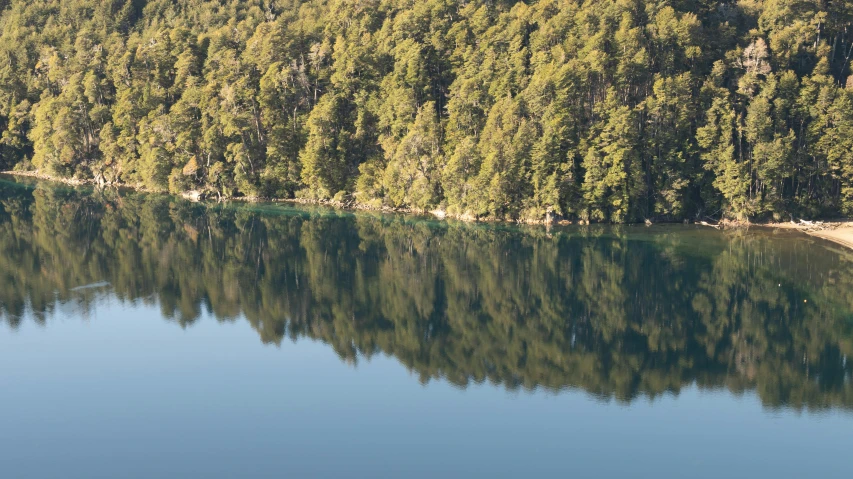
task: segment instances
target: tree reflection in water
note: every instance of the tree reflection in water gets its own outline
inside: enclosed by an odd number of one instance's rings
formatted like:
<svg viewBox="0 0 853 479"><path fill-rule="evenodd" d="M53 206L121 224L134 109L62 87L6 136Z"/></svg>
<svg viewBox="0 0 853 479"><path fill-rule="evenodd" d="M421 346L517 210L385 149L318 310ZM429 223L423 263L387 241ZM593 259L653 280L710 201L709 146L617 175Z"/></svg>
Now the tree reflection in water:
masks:
<svg viewBox="0 0 853 479"><path fill-rule="evenodd" d="M254 205L206 206L160 196L111 191L85 192L39 184L33 188L1 182L0 193L0 316L13 329L26 317L47 325L56 309L72 303L86 312L105 294L120 301L159 305L164 317L187 328L207 309L221 321L247 320L266 344L307 337L325 342L349 363L379 353L391 354L425 382L439 377L459 386L486 381L509 388L579 388L600 397L629 401L641 396L654 397L693 384L736 392L755 391L766 407L853 409L853 319L853 254L794 234L761 230L722 232L681 226L529 228L440 223L408 217Z"/></svg>

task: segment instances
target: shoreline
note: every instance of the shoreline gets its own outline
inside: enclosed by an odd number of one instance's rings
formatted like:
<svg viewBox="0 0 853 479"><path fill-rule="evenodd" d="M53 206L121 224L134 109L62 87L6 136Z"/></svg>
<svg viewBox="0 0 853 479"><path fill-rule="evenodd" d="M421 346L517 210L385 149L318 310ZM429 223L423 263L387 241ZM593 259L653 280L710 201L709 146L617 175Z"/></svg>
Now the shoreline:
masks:
<svg viewBox="0 0 853 479"><path fill-rule="evenodd" d="M574 222L565 220L548 219L538 220L510 220L491 218L477 218L468 214L462 215L448 214L442 210L427 211L407 208L378 207L353 201L345 202L330 200L316 200L296 198L225 197L219 201L234 201L250 203L267 202L326 206L346 210L374 211L388 213L419 215L430 215L439 220L455 220L473 223L511 223L529 225L539 225L547 227L554 225L590 224L583 221ZM747 228L751 226L799 231L807 235L830 241L853 250L853 219L830 221L770 222L755 223L749 222L741 223L724 220L714 225L700 220L691 224L719 229ZM60 183L73 186L116 187L147 193L157 193L141 185L117 183L100 183L93 179L62 178L44 174L37 171L0 171L0 175L23 177ZM178 194L164 192L162 193L196 202L217 199L208 197L198 191L189 191ZM653 226L651 222L647 221L646 226Z"/></svg>
<svg viewBox="0 0 853 479"><path fill-rule="evenodd" d="M759 227L781 229L798 231L813 237L820 238L832 242L853 250L853 220L844 219L833 221L809 221L774 223L758 223L754 225Z"/></svg>
<svg viewBox="0 0 853 479"><path fill-rule="evenodd" d="M0 175L5 175L29 178L65 184L71 186L85 186L122 188L139 192L164 194L194 202L211 201L231 201L249 203L283 203L325 206L350 211L370 211L394 214L403 214L427 216L431 216L439 220L455 220L472 223L501 223L548 226L553 225L570 225L576 223L571 221L557 219L547 220L519 219L513 220L488 217L476 217L470 214L451 214L439 209L429 211L413 208L397 208L385 206L374 206L369 204L352 201L319 200L302 198L233 197L218 197L196 190L185 191L178 194L165 191L154 191L140 184L112 183L99 182L94 179L87 179L56 177L36 171L23 171L8 170L0 171ZM577 224L590 224L578 220Z"/></svg>
<svg viewBox="0 0 853 479"><path fill-rule="evenodd" d="M30 178L73 186L84 186L121 188L143 193L162 194L181 198L194 202L215 201L219 202L228 201L251 203L267 202L272 203L286 203L327 206L347 210L360 210L422 215L431 214L440 218L439 212L429 212L407 208L375 207L354 202L343 202L331 200L314 200L302 198L277 198L255 197L218 197L211 195L205 195L203 191L193 190L177 193L173 193L166 191L154 191L140 184L112 183L101 183L93 179L65 178L44 174L37 171L21 171L7 170L0 171L0 175Z"/></svg>

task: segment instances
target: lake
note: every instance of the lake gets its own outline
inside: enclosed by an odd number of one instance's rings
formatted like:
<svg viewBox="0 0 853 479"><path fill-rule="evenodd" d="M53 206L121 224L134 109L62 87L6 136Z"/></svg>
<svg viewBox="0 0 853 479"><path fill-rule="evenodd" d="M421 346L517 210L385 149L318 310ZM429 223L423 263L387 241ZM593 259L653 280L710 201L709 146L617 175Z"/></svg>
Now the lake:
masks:
<svg viewBox="0 0 853 479"><path fill-rule="evenodd" d="M853 421L853 251L799 233L761 229L721 231L691 225L530 227L443 222L421 217L266 204L203 205L159 195L68 187L6 178L0 183L0 473L8 478L293 477L850 477Z"/></svg>

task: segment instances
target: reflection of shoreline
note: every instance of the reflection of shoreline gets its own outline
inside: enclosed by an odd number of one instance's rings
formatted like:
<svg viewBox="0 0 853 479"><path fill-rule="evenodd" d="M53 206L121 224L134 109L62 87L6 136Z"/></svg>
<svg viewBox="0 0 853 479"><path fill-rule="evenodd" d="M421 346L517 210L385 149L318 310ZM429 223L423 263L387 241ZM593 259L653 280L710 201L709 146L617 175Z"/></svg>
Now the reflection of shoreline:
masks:
<svg viewBox="0 0 853 479"><path fill-rule="evenodd" d="M582 388L589 393L625 401L677 391L693 381L703 387L725 387L731 391L756 390L766 405L817 409L833 407L853 408L853 375L846 359L853 356L853 343L847 318L853 310L853 269L847 256L791 234L754 230L716 231L690 227L690 233L669 234L664 227L569 228L572 233L548 235L462 225L439 228L401 216L355 215L275 215L244 208L211 208L161 195L127 194L119 197L64 188L8 188L0 196L0 316L14 328L28 304L39 321L51 317L56 301L74 303L84 310L102 295L127 304L156 305L161 317L185 327L210 314L222 322L244 317L266 345L304 338L322 341L348 363L378 354L392 355L423 381L441 379L460 386L490 381L510 389L545 389ZM76 288L109 282L109 288Z"/></svg>
<svg viewBox="0 0 853 479"><path fill-rule="evenodd" d="M263 202L308 205L318 205L346 211L367 211L419 215L429 215L438 220L449 219L466 222L519 223L533 225L546 225L545 220L498 220L490 218L475 218L470 215L455 215L449 214L442 210L428 211L404 207L375 206L370 204L353 201L318 200L299 198L268 198L240 196L236 197L219 198L215 200L222 200L251 203ZM103 184L93 179L83 179L58 177L35 171L23 171L9 170L7 171L0 171L0 175L5 175L29 178L75 186L107 186L127 189L145 193L151 191L143 186L123 183L109 183ZM186 191L179 194L165 192L161 193L195 202L206 200L205 195L199 191Z"/></svg>
<svg viewBox="0 0 853 479"><path fill-rule="evenodd" d="M468 214L450 214L443 210L427 211L409 208L396 208L385 206L378 207L371 204L359 203L355 201L316 200L293 198L229 197L222 200L250 203L264 202L322 206L345 211L362 211L427 216L439 221L453 220L468 223L482 223L515 224L535 226L570 225L569 221L530 219L521 218L517 220L486 218L476 218ZM99 184L95 179L84 179L56 177L35 171L9 171L0 171L0 175L7 175L60 183L72 186L107 186L131 190L143 193L151 193L145 186L120 183ZM805 232L811 235L829 240L853 249L853 226L847 226L818 233L809 231L808 228L786 223L774 223L746 223L753 226L792 229ZM187 191L179 194L160 192L175 198L181 198L197 203L205 198L199 191ZM682 221L660 222L660 224L690 224ZM623 225L643 224L639 223L624 223ZM610 223L600 223L605 226Z"/></svg>

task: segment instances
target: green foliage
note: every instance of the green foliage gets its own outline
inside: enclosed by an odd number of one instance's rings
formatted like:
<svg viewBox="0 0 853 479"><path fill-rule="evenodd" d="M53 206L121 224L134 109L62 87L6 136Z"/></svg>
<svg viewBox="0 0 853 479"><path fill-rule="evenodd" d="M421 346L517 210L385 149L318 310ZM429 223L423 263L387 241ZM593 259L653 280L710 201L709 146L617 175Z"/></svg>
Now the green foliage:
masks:
<svg viewBox="0 0 853 479"><path fill-rule="evenodd" d="M8 0L0 11L0 166L39 169L51 174L146 186L154 190L208 190L224 196L351 198L366 205L421 209L442 208L455 215L537 221L555 215L614 222L711 216L751 218L847 214L853 209L853 168L850 156L850 104L853 93L853 4L849 1L788 0L733 2L645 0L535 0L530 2L425 0Z"/></svg>
<svg viewBox="0 0 853 479"><path fill-rule="evenodd" d="M349 106L347 100L337 95L331 94L322 97L308 118L308 140L301 154L302 172L302 179L308 190L308 197L328 199L347 188L353 174L351 161L353 133L347 129L346 117Z"/></svg>
<svg viewBox="0 0 853 479"><path fill-rule="evenodd" d="M396 146L385 170L383 179L386 196L393 206L412 206L423 210L436 206L440 197L438 168L442 163L440 128L438 121L434 103L428 101L418 112L411 128Z"/></svg>
<svg viewBox="0 0 853 479"><path fill-rule="evenodd" d="M722 95L714 99L711 107L708 111L705 125L697 130L697 141L703 150L702 157L706 169L712 171L714 175L713 185L723 195L725 211L741 219L749 215L751 207L748 196L749 183L748 172L743 162L738 159L735 146L736 136L735 113L723 90Z"/></svg>
<svg viewBox="0 0 853 479"><path fill-rule="evenodd" d="M636 202L641 196L644 186L644 180L640 167L637 152L634 148L638 135L636 112L627 106L620 106L616 100L617 92L611 89L607 94L607 99L602 105L600 115L605 118L590 131L589 147L583 161L583 166L586 171L584 182L584 197L588 210L588 217L595 220L610 220L618 223L637 218L641 215Z"/></svg>

